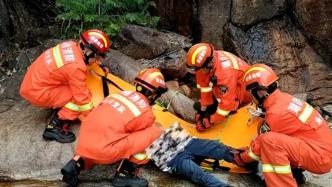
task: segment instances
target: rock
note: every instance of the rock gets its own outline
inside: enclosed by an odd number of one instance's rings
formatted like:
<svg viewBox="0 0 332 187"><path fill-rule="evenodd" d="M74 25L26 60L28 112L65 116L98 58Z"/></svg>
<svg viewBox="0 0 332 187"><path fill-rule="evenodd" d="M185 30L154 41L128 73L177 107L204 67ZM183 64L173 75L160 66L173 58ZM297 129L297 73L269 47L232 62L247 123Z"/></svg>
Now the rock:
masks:
<svg viewBox="0 0 332 187"><path fill-rule="evenodd" d="M227 29L227 43L232 50L242 58L252 64L255 63L264 63L271 66L276 71L280 78L280 85L281 89L292 94L297 93L307 93L308 97L307 100L314 104L319 106L328 103L332 100L332 95L326 93L332 93L332 84L331 80L332 72L328 65L324 64L320 56L316 54L306 41L306 40L302 34L287 17L280 19L276 19L272 21L254 26L245 32L231 23Z"/></svg>
<svg viewBox="0 0 332 187"><path fill-rule="evenodd" d="M326 104L328 105L324 105L322 108L323 112L327 114L328 116L332 117L332 104Z"/></svg>
<svg viewBox="0 0 332 187"><path fill-rule="evenodd" d="M166 82L167 88L175 91L179 91L180 90L179 83L178 82L173 80L174 81L168 81Z"/></svg>
<svg viewBox="0 0 332 187"><path fill-rule="evenodd" d="M152 60L151 61L147 60L143 60L142 62L145 67L154 67L160 69L163 74L166 78L176 79L180 79L184 77L185 76L187 72L186 63L186 54L187 54L184 50L180 49L179 51L174 51L168 54L162 55L162 56Z"/></svg>
<svg viewBox="0 0 332 187"><path fill-rule="evenodd" d="M49 48L53 47L58 44L62 42L62 40L54 39L50 39L48 40L47 40L40 45L35 47L24 50L20 53L16 59L16 62L9 65L9 68L12 69L16 69L19 71L25 71L30 64L40 55L46 50Z"/></svg>
<svg viewBox="0 0 332 187"><path fill-rule="evenodd" d="M169 104L170 106L170 111L174 111L175 114L184 120L189 121L194 121L194 116L196 112L193 108L194 101L191 99L182 94L179 90L177 91L169 89L166 93L161 96L160 100L167 105Z"/></svg>
<svg viewBox="0 0 332 187"><path fill-rule="evenodd" d="M143 70L144 68L139 62L134 60L118 51L112 50L109 56L105 61L105 63L109 64L111 72L118 76L122 79L128 82L133 83L134 79L139 71ZM193 104L193 100L178 92L180 91L169 90L163 97L162 102L167 103L171 103L173 108L170 110L181 117L186 120L191 120L194 118L194 114L191 110Z"/></svg>
<svg viewBox="0 0 332 187"><path fill-rule="evenodd" d="M160 16L160 20L158 24L158 28L170 30L175 31L180 34L186 36L188 36L192 34L192 23L193 11L191 2L186 0L155 0L156 6L156 13L155 13L159 18Z"/></svg>
<svg viewBox="0 0 332 187"><path fill-rule="evenodd" d="M237 1L232 1L231 18L233 24L240 26L250 26L259 22L270 19L275 16L278 15L282 14L285 10L287 6L286 5L287 0L272 0L274 1L268 0L235 0Z"/></svg>
<svg viewBox="0 0 332 187"><path fill-rule="evenodd" d="M198 20L201 27L201 37L200 41L206 42L210 42L218 49L222 49L223 47L223 42L222 40L224 32L223 29L224 25L230 20L230 13L231 1L209 0L210 1L204 0L199 0L198 3Z"/></svg>
<svg viewBox="0 0 332 187"><path fill-rule="evenodd" d="M293 96L303 101L306 101L307 99L308 94L306 93L295 93L297 94L293 94Z"/></svg>
<svg viewBox="0 0 332 187"><path fill-rule="evenodd" d="M136 76L140 71L144 69L144 65L143 67L142 64L126 55L116 50L111 50L109 55L107 59L105 59L104 63L108 64L111 73L130 83L133 83Z"/></svg>
<svg viewBox="0 0 332 187"><path fill-rule="evenodd" d="M120 50L123 53L135 59L142 59L140 58L149 59L153 59L159 56L172 51L177 50L191 46L190 41L186 37L173 33L165 33L149 28L139 26L135 25L126 25L122 30L117 40L114 44L116 48Z"/></svg>
<svg viewBox="0 0 332 187"><path fill-rule="evenodd" d="M192 96L191 95L191 88L187 85L183 84L185 85L181 85L180 88L181 92L188 97Z"/></svg>
<svg viewBox="0 0 332 187"><path fill-rule="evenodd" d="M303 28L305 34L313 45L311 46L324 58L325 62L330 64L331 67L332 63L332 19L330 19L332 12L332 0L318 0L320 1L312 0L297 0L294 10L293 10L296 16L299 23Z"/></svg>

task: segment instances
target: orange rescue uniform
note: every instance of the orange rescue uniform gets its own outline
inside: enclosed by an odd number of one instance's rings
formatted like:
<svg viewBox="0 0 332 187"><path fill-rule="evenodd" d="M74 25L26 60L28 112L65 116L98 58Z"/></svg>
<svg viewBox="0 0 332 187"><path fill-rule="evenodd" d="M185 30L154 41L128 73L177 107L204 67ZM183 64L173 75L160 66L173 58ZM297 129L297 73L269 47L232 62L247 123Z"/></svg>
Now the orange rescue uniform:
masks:
<svg viewBox="0 0 332 187"><path fill-rule="evenodd" d="M82 113L85 115L94 107L91 98L91 94L86 85L87 73L87 68L83 58L83 53L78 44L72 41L67 41L47 50L38 57L29 67L21 84L20 91L20 95L34 105L43 108L62 108L58 113L60 119L65 120L74 120Z"/></svg>
<svg viewBox="0 0 332 187"><path fill-rule="evenodd" d="M149 104L145 97L140 92L127 91L123 91L117 94L112 94L103 100L104 101L90 113L82 123L77 148L75 153L91 164L111 164L123 159L127 159L131 156L137 153L143 152L145 148L151 144L155 139L159 137L162 132L160 128L154 125L155 117Z"/></svg>
<svg viewBox="0 0 332 187"><path fill-rule="evenodd" d="M240 107L245 105L251 102L252 98L249 92L246 91L242 82L243 76L245 71L250 67L247 63L231 53L224 51L214 51L213 57L213 68L211 72L204 69L199 69L196 73L196 77L197 87L201 90L201 95L200 102L202 106L212 105L214 101L213 96L218 100L218 106L216 112L212 115L210 119L211 123L219 123L223 121L228 114L232 111L236 111ZM212 88L212 83L210 81L212 77L216 78L216 82ZM221 90L222 86L224 89L224 94Z"/></svg>
<svg viewBox="0 0 332 187"><path fill-rule="evenodd" d="M253 160L261 160L263 173L267 186L297 186L296 182L292 175L291 168L299 167L312 173L321 174L329 172L332 167L332 135L331 131L328 127L327 123L315 109L307 103L300 100L288 94L283 93L279 90L275 90L264 102L264 107L266 110L266 122L260 126L260 133L256 139L252 142L250 146L241 156L245 162L249 162Z"/></svg>

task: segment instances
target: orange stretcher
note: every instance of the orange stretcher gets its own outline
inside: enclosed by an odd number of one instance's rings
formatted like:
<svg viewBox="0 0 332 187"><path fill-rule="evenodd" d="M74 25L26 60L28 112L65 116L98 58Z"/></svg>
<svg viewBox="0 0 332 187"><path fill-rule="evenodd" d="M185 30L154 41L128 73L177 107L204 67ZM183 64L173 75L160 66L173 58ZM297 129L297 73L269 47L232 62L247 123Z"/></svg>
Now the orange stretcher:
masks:
<svg viewBox="0 0 332 187"><path fill-rule="evenodd" d="M216 125L204 132L197 132L195 128L195 124L192 124L183 120L171 113L166 111L162 107L158 105L154 105L153 110L156 116L157 122L159 122L162 126L166 128L175 122L179 122L181 126L187 130L190 134L196 137L201 138L214 140L218 140L224 144L237 148L244 147L248 146L252 139L256 136L257 132L257 125L259 121L255 120L248 123L250 119L250 116L247 112L246 107L241 108L234 114L229 116L226 122ZM102 77L106 75L103 70L97 65L93 65L89 67L89 73L88 75L87 84L92 93L94 106L96 106L103 100L104 96ZM119 92L121 87L122 90L135 90L134 86L125 81L110 73L105 77L109 80L107 85L109 89L109 93ZM219 165L223 168L230 168L229 172L242 173L249 173L243 168L241 168L235 165L222 160L220 160Z"/></svg>

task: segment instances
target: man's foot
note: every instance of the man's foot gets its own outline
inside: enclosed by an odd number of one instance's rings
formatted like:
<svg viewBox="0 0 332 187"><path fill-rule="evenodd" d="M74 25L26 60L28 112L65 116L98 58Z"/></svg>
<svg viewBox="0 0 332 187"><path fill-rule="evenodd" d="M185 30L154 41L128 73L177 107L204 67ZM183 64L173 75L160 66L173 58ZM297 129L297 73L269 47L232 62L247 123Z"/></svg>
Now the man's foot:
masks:
<svg viewBox="0 0 332 187"><path fill-rule="evenodd" d="M305 184L306 180L306 178L304 174L302 173L305 171L300 168L293 168L292 171L293 176L295 179L297 183L297 184L301 185L299 184Z"/></svg>
<svg viewBox="0 0 332 187"><path fill-rule="evenodd" d="M69 131L66 132L61 129L53 127L54 128L47 128L44 130L43 137L45 140L49 140L50 141L54 140L61 143L70 143L76 140L76 138L75 134Z"/></svg>
<svg viewBox="0 0 332 187"><path fill-rule="evenodd" d="M115 187L147 187L148 185L148 181L146 179L137 177L138 176L125 176L117 175L119 176L115 176L112 181L112 185Z"/></svg>
<svg viewBox="0 0 332 187"><path fill-rule="evenodd" d="M74 160L70 160L61 170L61 172L63 176L62 181L63 181L70 185L68 186L76 187L78 184L78 176L80 172L80 166L77 165L79 164L78 162Z"/></svg>
<svg viewBox="0 0 332 187"><path fill-rule="evenodd" d="M50 141L54 140L59 142L62 143L70 143L76 140L75 134L69 131L67 121L61 120L59 118L57 114L57 111L55 111L52 116L51 120L48 124L43 134L43 138L46 140L50 140Z"/></svg>

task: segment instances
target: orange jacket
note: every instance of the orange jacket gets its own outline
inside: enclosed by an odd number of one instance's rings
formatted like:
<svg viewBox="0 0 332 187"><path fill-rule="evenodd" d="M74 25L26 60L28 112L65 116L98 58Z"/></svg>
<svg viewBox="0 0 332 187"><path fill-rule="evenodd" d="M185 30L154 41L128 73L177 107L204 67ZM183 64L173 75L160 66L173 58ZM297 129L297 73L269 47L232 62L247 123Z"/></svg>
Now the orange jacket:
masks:
<svg viewBox="0 0 332 187"><path fill-rule="evenodd" d="M154 125L155 117L148 102L144 96L138 92L124 91L117 94L112 94L106 98L104 100L101 104L92 111L82 123L76 153L84 158L91 160L97 164L110 164L123 159L128 159L130 156L143 151L148 146L157 138L160 136L161 132L160 128Z"/></svg>
<svg viewBox="0 0 332 187"><path fill-rule="evenodd" d="M197 87L200 91L200 102L202 106L208 106L213 104L214 100L213 101L212 83L210 84L211 74L208 70L201 68L195 72L196 81L196 85Z"/></svg>
<svg viewBox="0 0 332 187"><path fill-rule="evenodd" d="M218 107L216 113L211 116L210 121L213 123L217 123L223 121L228 114L232 111L237 110L241 105L248 104L251 100L250 94L246 91L242 82L242 77L244 73L249 67L247 63L231 53L224 51L215 51L213 61L213 68L211 72L207 72L207 71L203 69L197 71L196 75L196 79L197 83L201 88L201 105L205 106L213 104L213 99L212 94L217 99L218 103ZM216 83L213 85L213 88L209 87L210 80L213 75L216 79ZM226 92L222 93L221 88L222 86Z"/></svg>
<svg viewBox="0 0 332 187"><path fill-rule="evenodd" d="M75 104L83 107L84 111L92 108L91 98L91 94L86 85L87 69L83 57L82 51L78 44L72 41L67 41L47 50L38 57L29 67L21 84L20 91L21 96L36 106L44 108L57 107L63 107L70 101L74 102ZM55 91L53 90L63 88L63 92ZM53 94L54 92L60 94Z"/></svg>
<svg viewBox="0 0 332 187"><path fill-rule="evenodd" d="M300 100L286 93L283 93L279 90L275 90L264 102L264 107L266 111L265 123L260 127L260 131L269 131L283 134L300 139L308 144L312 148L323 155L329 155L327 159L332 160L332 139L332 134L326 122L319 113L311 106L307 103ZM254 159L260 156L260 144L261 134L250 144L250 149L243 153L243 157ZM247 159L245 160L249 162L253 160ZM325 156L322 157L323 160Z"/></svg>

